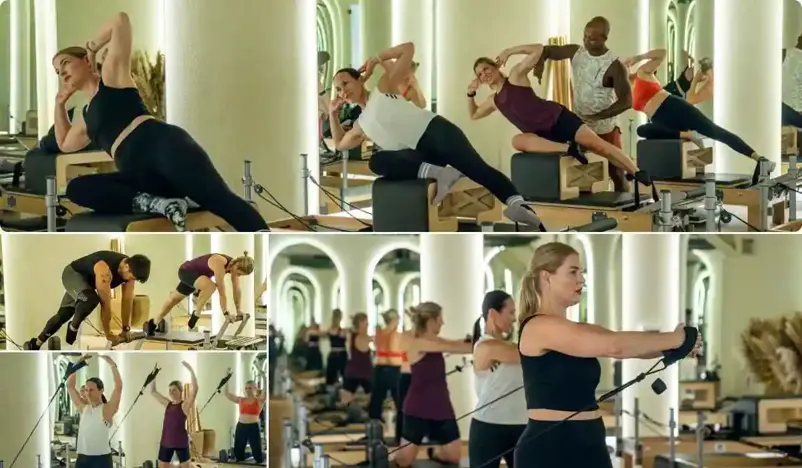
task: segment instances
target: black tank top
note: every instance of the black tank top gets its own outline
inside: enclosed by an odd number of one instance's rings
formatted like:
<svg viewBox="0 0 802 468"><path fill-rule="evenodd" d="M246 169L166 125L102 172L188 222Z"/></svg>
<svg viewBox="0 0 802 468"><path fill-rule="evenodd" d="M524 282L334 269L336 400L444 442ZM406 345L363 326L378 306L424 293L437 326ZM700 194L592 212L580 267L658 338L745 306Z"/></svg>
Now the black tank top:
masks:
<svg viewBox="0 0 802 468"><path fill-rule="evenodd" d="M343 332L340 329L337 334L328 333L331 348L338 348L345 351L346 343L346 338L339 334Z"/></svg>
<svg viewBox="0 0 802 468"><path fill-rule="evenodd" d="M70 265L75 271L83 275L88 281L90 285L94 286L96 282L94 267L98 262L103 261L109 266L112 274L111 288L115 288L124 283L125 281L120 275L118 271L120 265L123 260L129 258L126 255L111 251L98 251L73 261Z"/></svg>
<svg viewBox="0 0 802 468"><path fill-rule="evenodd" d="M525 397L528 409L548 409L566 411L590 411L598 409L595 394L601 375L601 367L597 358L583 358L571 356L554 351L549 351L540 356L528 356L520 354L524 385ZM522 334L526 325L538 315L534 315L524 320L520 328Z"/></svg>
<svg viewBox="0 0 802 468"><path fill-rule="evenodd" d="M150 114L136 88L114 88L106 87L101 79L98 91L84 111L84 117L88 135L93 142L109 154L114 143L119 136L134 119L140 116Z"/></svg>

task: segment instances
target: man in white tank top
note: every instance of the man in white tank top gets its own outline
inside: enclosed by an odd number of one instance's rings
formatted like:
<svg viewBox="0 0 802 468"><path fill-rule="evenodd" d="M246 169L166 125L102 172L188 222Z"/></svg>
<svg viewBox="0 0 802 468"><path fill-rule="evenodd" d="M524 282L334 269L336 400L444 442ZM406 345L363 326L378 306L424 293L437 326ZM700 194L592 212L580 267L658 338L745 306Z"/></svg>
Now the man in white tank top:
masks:
<svg viewBox="0 0 802 468"><path fill-rule="evenodd" d="M782 125L790 125L798 128L802 128L802 91L802 36L800 36L795 47L783 50L782 83Z"/></svg>
<svg viewBox="0 0 802 468"><path fill-rule="evenodd" d="M604 17L595 17L584 27L584 45L572 44L561 46L546 46L540 61L533 72L538 79L542 78L545 61L570 59L572 63L572 81L574 110L592 130L609 143L622 150L621 133L617 117L632 107L632 93L627 70L614 53L607 48L606 43L610 30L610 23ZM610 166L610 175L613 180L617 191L624 191L629 189L622 170Z"/></svg>
<svg viewBox="0 0 802 468"><path fill-rule="evenodd" d="M110 399L106 400L103 382L97 378L90 378L85 382L85 397L76 389L76 372L71 373L68 378L66 387L73 403L80 414L80 422L77 441L77 451L78 457L75 468L110 468L114 466L109 439L114 417L119 409L122 389L122 381L116 363L109 357L104 355L99 357L110 365L114 380L114 389ZM87 355L80 358L83 362L91 356Z"/></svg>

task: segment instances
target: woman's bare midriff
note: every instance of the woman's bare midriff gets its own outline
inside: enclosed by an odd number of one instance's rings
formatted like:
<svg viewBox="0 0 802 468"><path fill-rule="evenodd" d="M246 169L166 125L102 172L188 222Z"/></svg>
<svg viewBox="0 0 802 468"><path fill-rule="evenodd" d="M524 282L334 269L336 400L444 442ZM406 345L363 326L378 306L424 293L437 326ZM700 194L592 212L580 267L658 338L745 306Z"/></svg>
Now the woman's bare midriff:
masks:
<svg viewBox="0 0 802 468"><path fill-rule="evenodd" d="M531 409L527 411L529 419L540 421L561 421L571 417L570 420L591 420L601 418L602 414L600 410L582 412L572 417L570 416L575 412L568 411L545 409Z"/></svg>
<svg viewBox="0 0 802 468"><path fill-rule="evenodd" d="M376 360L376 365L398 367L402 366L402 357L378 357Z"/></svg>
<svg viewBox="0 0 802 468"><path fill-rule="evenodd" d="M650 120L654 115L655 113L663 103L670 95L666 90L662 89L658 93L653 96L646 104L643 111L647 116ZM656 82L656 80L648 80L652 81Z"/></svg>
<svg viewBox="0 0 802 468"><path fill-rule="evenodd" d="M246 414L244 415L240 415L240 416L238 421L243 424L251 424L258 423L259 421L259 416L257 415Z"/></svg>
<svg viewBox="0 0 802 468"><path fill-rule="evenodd" d="M125 139L128 136L140 125L144 122L156 118L151 115L141 115L143 116L136 117L120 134L116 139L111 149L111 155L113 159L119 146Z"/></svg>

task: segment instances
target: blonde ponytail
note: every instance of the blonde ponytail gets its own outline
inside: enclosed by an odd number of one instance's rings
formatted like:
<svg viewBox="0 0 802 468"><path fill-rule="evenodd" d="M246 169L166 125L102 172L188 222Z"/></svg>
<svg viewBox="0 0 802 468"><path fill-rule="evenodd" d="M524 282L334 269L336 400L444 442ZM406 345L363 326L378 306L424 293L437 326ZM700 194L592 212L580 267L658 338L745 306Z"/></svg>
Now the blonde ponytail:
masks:
<svg viewBox="0 0 802 468"><path fill-rule="evenodd" d="M554 273L563 265L567 258L578 253L574 248L566 244L557 242L553 242L542 245L536 249L530 262L529 269L522 279L520 291L520 295L518 307L520 311L520 319L521 324L526 318L536 314L539 310L540 304L540 277L542 272Z"/></svg>
<svg viewBox="0 0 802 468"><path fill-rule="evenodd" d="M248 256L248 252L245 250L243 256L238 257L231 262L236 266L237 269L241 271L243 275L249 275L253 273L255 267L254 263L254 259Z"/></svg>
<svg viewBox="0 0 802 468"><path fill-rule="evenodd" d="M439 304L432 302L424 302L416 306L410 308L411 315L414 333L418 336L426 332L426 330L429 320L436 319L442 314L442 308Z"/></svg>

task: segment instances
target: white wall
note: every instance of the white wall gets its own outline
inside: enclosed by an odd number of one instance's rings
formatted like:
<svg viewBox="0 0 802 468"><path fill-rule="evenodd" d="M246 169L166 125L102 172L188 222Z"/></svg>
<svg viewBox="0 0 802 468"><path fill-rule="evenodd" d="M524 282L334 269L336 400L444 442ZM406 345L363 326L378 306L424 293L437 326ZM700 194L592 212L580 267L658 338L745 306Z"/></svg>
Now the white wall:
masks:
<svg viewBox="0 0 802 468"><path fill-rule="evenodd" d="M0 1L0 132L8 131L9 129L10 83L11 64L10 47L10 2L6 1Z"/></svg>

